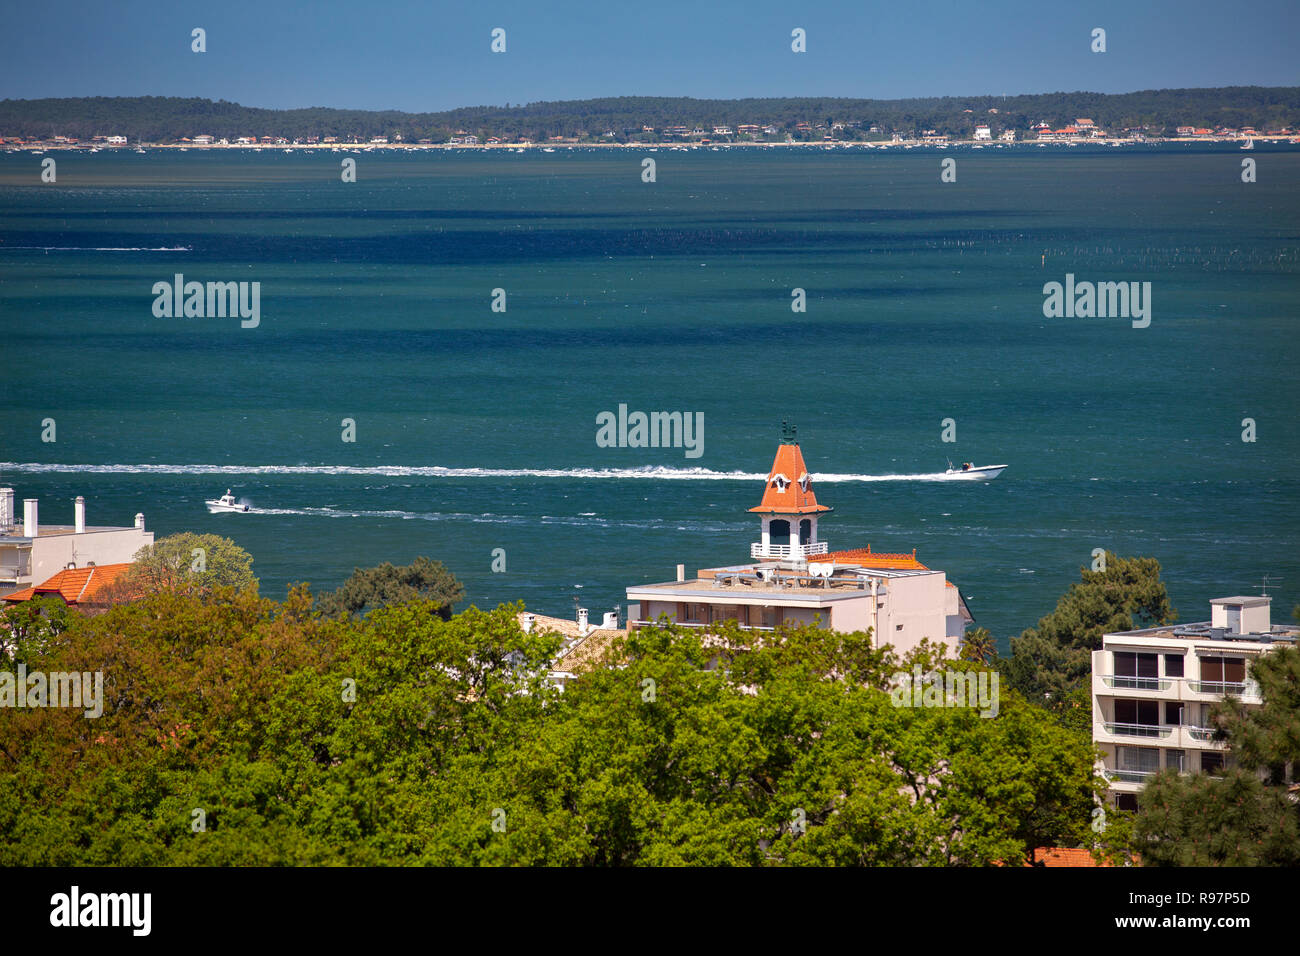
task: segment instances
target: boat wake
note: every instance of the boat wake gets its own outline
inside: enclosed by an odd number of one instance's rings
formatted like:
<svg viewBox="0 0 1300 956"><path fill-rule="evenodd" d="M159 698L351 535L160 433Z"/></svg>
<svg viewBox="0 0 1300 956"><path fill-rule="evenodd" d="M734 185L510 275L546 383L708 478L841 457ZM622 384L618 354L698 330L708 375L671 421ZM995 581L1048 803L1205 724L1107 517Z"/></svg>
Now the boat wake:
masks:
<svg viewBox="0 0 1300 956"><path fill-rule="evenodd" d="M767 473L656 466L632 468L572 468L568 469L498 468L383 465L375 466L313 465L123 464L61 464L0 462L0 473L188 475L297 475L415 477L454 479L495 478L553 478L603 480L685 480L764 481ZM844 473L815 473L813 477L818 483L969 480L966 476L943 472L929 473L876 475Z"/></svg>
<svg viewBox="0 0 1300 956"><path fill-rule="evenodd" d="M542 525L565 525L583 527L614 527L648 529L671 526L679 530L714 533L731 532L742 526L729 526L724 523L693 522L684 526L680 522L658 519L637 521L609 519L586 514L576 516L522 515L422 512L389 509L385 510L355 509L332 507L276 508L260 508L253 505L246 514L250 515L385 519L439 522L444 521L495 524Z"/></svg>
<svg viewBox="0 0 1300 956"><path fill-rule="evenodd" d="M135 252L139 251L156 252L185 252L192 251L192 247L185 246L169 247L60 247L38 246L14 246L0 245L0 251L8 250L61 251L91 251L114 252Z"/></svg>
<svg viewBox="0 0 1300 956"><path fill-rule="evenodd" d="M506 469L467 467L381 465L376 466L308 465L124 464L63 464L0 462L0 472L39 473L205 475L301 475L454 478L555 478L605 480L693 480L762 481L768 476L764 473L733 471L723 472L705 468L676 468L661 466L647 466L634 468ZM961 474L937 472L929 473L873 475L848 473L814 473L816 482L946 481L969 479Z"/></svg>

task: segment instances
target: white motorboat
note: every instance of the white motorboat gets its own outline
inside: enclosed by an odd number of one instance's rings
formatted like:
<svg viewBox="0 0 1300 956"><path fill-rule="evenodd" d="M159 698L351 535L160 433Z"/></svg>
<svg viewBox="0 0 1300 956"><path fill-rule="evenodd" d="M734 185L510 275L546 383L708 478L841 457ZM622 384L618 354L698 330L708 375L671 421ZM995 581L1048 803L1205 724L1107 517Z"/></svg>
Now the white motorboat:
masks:
<svg viewBox="0 0 1300 956"><path fill-rule="evenodd" d="M1004 465L976 466L970 462L965 462L958 468L953 468L950 461L948 468L944 474L945 478L952 480L990 480L997 477L1008 466Z"/></svg>
<svg viewBox="0 0 1300 956"><path fill-rule="evenodd" d="M249 512L249 505L238 503L229 488L226 494L215 500L208 500L205 502L210 513L229 512Z"/></svg>

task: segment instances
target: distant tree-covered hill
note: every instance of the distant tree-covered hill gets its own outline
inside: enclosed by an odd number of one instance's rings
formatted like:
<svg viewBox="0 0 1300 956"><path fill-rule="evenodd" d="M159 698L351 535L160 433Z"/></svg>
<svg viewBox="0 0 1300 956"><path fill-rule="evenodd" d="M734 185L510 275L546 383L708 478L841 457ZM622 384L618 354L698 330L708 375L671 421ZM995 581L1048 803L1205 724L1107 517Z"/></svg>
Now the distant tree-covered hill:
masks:
<svg viewBox="0 0 1300 956"><path fill-rule="evenodd" d="M1181 125L1271 128L1300 126L1300 87L1233 87L1214 89L1173 89L1111 94L1085 92L879 100L840 98L757 98L732 100L656 97L620 97L517 105L469 107L441 112L419 113L312 108L283 110L259 109L221 100L168 97L98 97L0 100L0 136L28 137L126 135L132 140L163 142L204 134L233 139L242 136L335 136L344 141L368 140L375 136L441 142L458 132L512 139L558 136L599 138L612 131L618 140L642 138L642 128L737 126L743 124L774 125L784 133L805 122L813 128L844 124L850 135L863 135L874 125L882 132L935 130L955 136L970 135L977 123L1023 130L1043 121L1057 127L1084 116L1110 131L1146 126L1155 135Z"/></svg>

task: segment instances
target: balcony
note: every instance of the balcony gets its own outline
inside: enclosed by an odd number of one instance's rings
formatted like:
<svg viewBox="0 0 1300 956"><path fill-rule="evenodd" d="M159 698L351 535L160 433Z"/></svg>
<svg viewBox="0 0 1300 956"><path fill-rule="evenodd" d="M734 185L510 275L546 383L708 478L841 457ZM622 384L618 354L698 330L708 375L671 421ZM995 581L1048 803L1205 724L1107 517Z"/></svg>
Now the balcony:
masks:
<svg viewBox="0 0 1300 956"><path fill-rule="evenodd" d="M784 545L770 544L765 547L761 542L751 543L751 558L800 559L805 557L830 553L827 541L801 545Z"/></svg>
<svg viewBox="0 0 1300 956"><path fill-rule="evenodd" d="M1189 737L1193 740L1200 742L1211 743L1215 743L1215 736L1216 732L1215 728L1202 727L1196 726L1186 726L1184 729Z"/></svg>
<svg viewBox="0 0 1300 956"><path fill-rule="evenodd" d="M1106 769L1104 772L1106 779L1113 782L1119 782L1143 784L1155 775L1156 771L1143 771L1121 770Z"/></svg>
<svg viewBox="0 0 1300 956"><path fill-rule="evenodd" d="M1153 725L1110 722L1103 722L1103 727L1108 734L1119 736L1124 736L1158 738L1166 738L1170 736L1174 728L1170 725Z"/></svg>
<svg viewBox="0 0 1300 956"><path fill-rule="evenodd" d="M1220 681L1187 680L1188 687L1195 693L1212 695L1218 697L1228 696L1254 698L1261 698L1259 686L1255 681L1232 682Z"/></svg>
<svg viewBox="0 0 1300 956"><path fill-rule="evenodd" d="M1125 675L1100 675L1102 680L1107 687L1114 689L1131 689L1161 691L1167 691L1172 684L1171 679L1129 676Z"/></svg>

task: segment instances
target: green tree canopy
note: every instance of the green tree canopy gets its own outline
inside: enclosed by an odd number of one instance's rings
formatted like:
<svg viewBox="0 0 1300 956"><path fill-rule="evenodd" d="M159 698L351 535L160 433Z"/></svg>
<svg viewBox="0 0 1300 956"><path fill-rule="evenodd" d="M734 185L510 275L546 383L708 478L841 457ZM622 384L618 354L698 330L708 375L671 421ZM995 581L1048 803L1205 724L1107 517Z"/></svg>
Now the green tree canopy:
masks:
<svg viewBox="0 0 1300 956"><path fill-rule="evenodd" d="M232 588L238 591L256 587L257 581L252 572L253 557L231 539L212 534L199 534L184 532L161 538L139 550L134 557L134 565L112 588L113 598L153 593L164 590L191 589L207 593L219 588Z"/></svg>
<svg viewBox="0 0 1300 956"><path fill-rule="evenodd" d="M322 616L304 588L275 603L247 590L212 599L182 590L162 591L73 624L33 654L33 667L104 672L106 706L97 721L65 709L0 709L0 865L450 864L540 864L941 865L1023 861L1036 845L1076 845L1085 839L1098 787L1092 747L1003 687L997 717L983 718L971 707L898 707L887 689L901 669L982 668L942 660L930 648L902 659L872 646L869 634L789 627L767 635L725 626L713 635L676 627L640 629L560 691L545 676L563 640L553 633L520 631L517 605L443 618L433 600L388 604L360 617Z"/></svg>
<svg viewBox="0 0 1300 956"><path fill-rule="evenodd" d="M417 600L433 601L444 619L450 619L453 606L464 599L464 585L441 563L420 555L407 566L396 566L388 562L369 569L357 568L337 591L320 596L319 604L322 611L332 616L358 614L370 609Z"/></svg>

